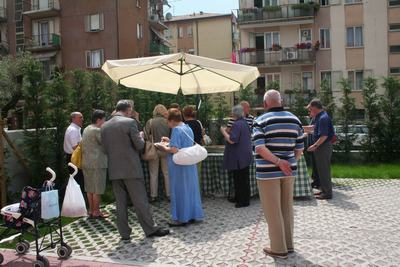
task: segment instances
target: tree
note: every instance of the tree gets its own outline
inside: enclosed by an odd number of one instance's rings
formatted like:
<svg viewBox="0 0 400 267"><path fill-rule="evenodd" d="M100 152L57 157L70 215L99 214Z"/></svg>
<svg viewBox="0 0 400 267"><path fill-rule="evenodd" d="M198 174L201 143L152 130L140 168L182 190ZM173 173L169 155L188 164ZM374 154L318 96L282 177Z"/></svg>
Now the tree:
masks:
<svg viewBox="0 0 400 267"><path fill-rule="evenodd" d="M345 160L349 160L350 158L352 146L354 139L354 135L350 131L350 125L354 122L355 108L355 102L354 98L350 96L351 94L351 87L349 81L346 79L342 79L339 83L341 87L342 95L340 99L342 105L338 111L338 120L342 128L342 133L344 137L342 140L339 140L339 146L345 153Z"/></svg>
<svg viewBox="0 0 400 267"><path fill-rule="evenodd" d="M215 99L214 117L216 118L216 124L214 128L214 133L211 135L215 137L215 141L218 145L223 143L223 137L219 130L220 126L224 125L224 120L227 115L228 111L228 106L226 102L225 98L222 94L218 93Z"/></svg>
<svg viewBox="0 0 400 267"><path fill-rule="evenodd" d="M298 88L294 88L293 90L294 98L294 103L292 103L291 107L291 111L298 117L303 124L308 124L308 123L305 117L308 115L307 109L305 108L307 105L307 103L304 97L304 95L302 91Z"/></svg>
<svg viewBox="0 0 400 267"><path fill-rule="evenodd" d="M380 104L382 111L381 125L379 127L381 136L380 145L380 154L383 160L388 161L393 161L399 159L400 142L400 138L398 132L400 128L400 81L392 77L385 77L382 85L384 86L385 92L381 99Z"/></svg>
<svg viewBox="0 0 400 267"><path fill-rule="evenodd" d="M209 129L210 125L210 118L212 114L213 108L213 104L211 100L209 95L202 95L201 98L201 105L199 110L198 108L197 118L202 122L203 126L205 129Z"/></svg>
<svg viewBox="0 0 400 267"><path fill-rule="evenodd" d="M71 89L63 73L59 72L56 72L52 81L51 81L49 90L47 90L47 96L49 103L49 117L51 122L51 126L55 128L54 130L49 132L50 135L51 145L54 152L54 161L52 165L54 165L56 173L61 177L66 177L66 170L63 146L64 137L65 131L68 126L69 122L69 117L70 95Z"/></svg>
<svg viewBox="0 0 400 267"><path fill-rule="evenodd" d="M336 106L334 102L332 91L332 89L330 85L328 80L325 79L321 81L320 87L320 91L318 95L325 108L325 109L331 118L333 119L335 114Z"/></svg>
<svg viewBox="0 0 400 267"><path fill-rule="evenodd" d="M239 100L242 101L247 101L252 107L254 104L255 99L254 88L250 85L249 85L245 88L240 89L239 94Z"/></svg>
<svg viewBox="0 0 400 267"><path fill-rule="evenodd" d="M378 145L380 114L379 100L380 98L377 93L377 79L375 78L369 77L364 80L363 101L365 112L366 125L368 129L367 139L362 145L363 149L366 153L366 160L370 161L376 159L376 154L378 147Z"/></svg>
<svg viewBox="0 0 400 267"><path fill-rule="evenodd" d="M45 168L49 165L51 156L50 153L48 129L49 125L48 113L49 107L48 99L46 98L48 87L43 78L42 64L38 61L29 61L24 68L23 94L25 102L24 106L25 120L25 137L24 142L28 157L28 163L33 176L31 184L39 186L39 181L42 181L45 176Z"/></svg>

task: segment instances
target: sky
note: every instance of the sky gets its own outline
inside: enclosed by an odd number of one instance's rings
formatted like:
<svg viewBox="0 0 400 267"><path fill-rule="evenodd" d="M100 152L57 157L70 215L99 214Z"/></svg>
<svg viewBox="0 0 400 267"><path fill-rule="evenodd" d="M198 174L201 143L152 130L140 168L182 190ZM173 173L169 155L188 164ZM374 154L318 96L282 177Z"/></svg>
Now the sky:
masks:
<svg viewBox="0 0 400 267"><path fill-rule="evenodd" d="M231 13L231 9L237 9L239 4L239 0L169 0L169 2L172 7L164 6L165 13L170 12L175 16L182 15L192 14L193 12L197 13L201 11L208 13Z"/></svg>

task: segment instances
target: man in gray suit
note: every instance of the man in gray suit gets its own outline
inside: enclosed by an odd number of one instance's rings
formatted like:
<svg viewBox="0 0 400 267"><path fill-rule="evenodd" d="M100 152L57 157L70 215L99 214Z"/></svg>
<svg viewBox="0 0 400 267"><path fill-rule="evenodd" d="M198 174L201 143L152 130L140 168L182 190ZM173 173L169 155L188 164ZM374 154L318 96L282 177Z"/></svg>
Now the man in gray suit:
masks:
<svg viewBox="0 0 400 267"><path fill-rule="evenodd" d="M147 237L158 236L164 236L169 234L169 230L161 228L155 225L151 214L146 192L143 173L139 153L144 147L143 133L138 131L137 122L131 118L133 107L133 101L127 100L121 100L117 103L116 112L110 120L104 123L101 129L101 133L102 143L108 157L108 170L114 193L116 199L117 219L117 226L122 239L125 240L130 240L131 229L128 223L127 200L129 195L140 223Z"/></svg>

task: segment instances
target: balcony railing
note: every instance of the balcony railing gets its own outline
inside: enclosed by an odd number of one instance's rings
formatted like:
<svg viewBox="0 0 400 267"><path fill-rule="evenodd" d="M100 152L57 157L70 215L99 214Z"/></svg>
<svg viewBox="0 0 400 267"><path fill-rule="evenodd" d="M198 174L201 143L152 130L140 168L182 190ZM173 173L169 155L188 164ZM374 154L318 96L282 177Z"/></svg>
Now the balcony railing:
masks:
<svg viewBox="0 0 400 267"><path fill-rule="evenodd" d="M3 7L1 7L0 10L0 21L6 21L7 19L7 9Z"/></svg>
<svg viewBox="0 0 400 267"><path fill-rule="evenodd" d="M277 51L269 50L261 50L251 49L243 50L239 52L239 59L241 64L252 65L282 65L305 64L310 64L315 62L315 49L300 49L293 47L286 47L288 48L283 48Z"/></svg>
<svg viewBox="0 0 400 267"><path fill-rule="evenodd" d="M52 0L42 1L38 0L34 1L36 0L32 1L31 9L32 11L36 11L50 9L59 9L58 1Z"/></svg>
<svg viewBox="0 0 400 267"><path fill-rule="evenodd" d="M294 5L286 5L262 8L254 8L238 9L238 24L245 24L266 22L287 21L294 20L313 19L315 16L318 9L317 6L310 4L298 4Z"/></svg>
<svg viewBox="0 0 400 267"><path fill-rule="evenodd" d="M169 47L163 44L154 43L150 43L150 53L154 55L157 54L155 55L165 54L169 54L170 52L170 51Z"/></svg>
<svg viewBox="0 0 400 267"><path fill-rule="evenodd" d="M30 38L27 40L26 45L29 50L34 50L53 49L57 49L59 48L61 43L61 39L60 35L54 34L43 34L39 35L34 35Z"/></svg>

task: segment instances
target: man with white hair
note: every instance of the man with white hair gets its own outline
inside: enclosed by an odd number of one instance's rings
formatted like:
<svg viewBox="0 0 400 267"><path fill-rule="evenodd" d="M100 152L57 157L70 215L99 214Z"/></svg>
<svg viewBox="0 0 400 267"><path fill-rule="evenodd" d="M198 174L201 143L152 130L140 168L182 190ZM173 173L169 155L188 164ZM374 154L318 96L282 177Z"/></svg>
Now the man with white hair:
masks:
<svg viewBox="0 0 400 267"><path fill-rule="evenodd" d="M253 128L253 139L256 155L256 177L262 206L268 225L268 229L270 241L270 246L263 249L266 254L275 258L287 258L289 253L294 252L293 233L294 224L293 205L293 192L294 180L296 176L297 162L300 158L304 148L303 129L300 120L293 114L283 109L282 104L281 96L279 92L275 90L268 90L264 96L264 108L266 112L255 120Z"/></svg>

